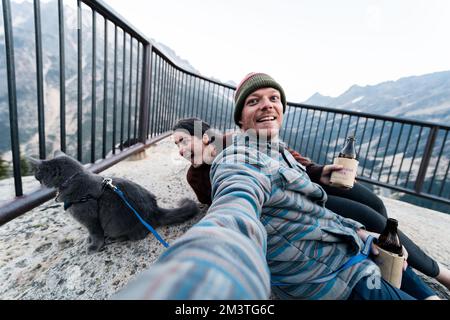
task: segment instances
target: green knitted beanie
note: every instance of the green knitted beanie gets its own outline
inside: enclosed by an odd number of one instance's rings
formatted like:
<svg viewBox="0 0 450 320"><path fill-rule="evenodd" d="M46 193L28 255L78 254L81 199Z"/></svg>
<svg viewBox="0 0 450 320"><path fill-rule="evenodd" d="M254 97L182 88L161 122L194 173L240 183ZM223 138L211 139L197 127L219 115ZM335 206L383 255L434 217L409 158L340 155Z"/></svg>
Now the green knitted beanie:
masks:
<svg viewBox="0 0 450 320"><path fill-rule="evenodd" d="M239 121L241 120L241 116L245 101L248 96L255 91L262 88L273 88L279 91L282 104L283 104L283 113L285 112L286 106L286 99L284 91L280 84L277 83L273 78L266 74L262 73L250 73L243 79L237 87L234 98L235 104L234 118L236 125L240 126Z"/></svg>

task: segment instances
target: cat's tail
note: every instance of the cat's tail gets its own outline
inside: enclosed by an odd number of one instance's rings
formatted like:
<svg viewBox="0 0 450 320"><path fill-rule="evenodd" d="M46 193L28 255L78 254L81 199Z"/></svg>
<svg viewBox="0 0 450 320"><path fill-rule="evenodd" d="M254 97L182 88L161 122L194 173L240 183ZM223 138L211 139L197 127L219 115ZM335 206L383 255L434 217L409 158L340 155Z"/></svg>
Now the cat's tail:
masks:
<svg viewBox="0 0 450 320"><path fill-rule="evenodd" d="M198 214L200 210L196 203L192 200L184 198L180 201L178 208L171 209L167 209L158 207L158 221L159 225L167 225L186 222L189 219Z"/></svg>

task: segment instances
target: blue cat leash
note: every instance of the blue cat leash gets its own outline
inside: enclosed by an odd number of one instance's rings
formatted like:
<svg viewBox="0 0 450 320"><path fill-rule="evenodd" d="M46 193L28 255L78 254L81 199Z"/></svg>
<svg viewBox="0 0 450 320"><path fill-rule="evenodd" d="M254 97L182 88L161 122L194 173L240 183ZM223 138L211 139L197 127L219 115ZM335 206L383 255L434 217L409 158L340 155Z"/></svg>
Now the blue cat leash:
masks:
<svg viewBox="0 0 450 320"><path fill-rule="evenodd" d="M369 257L373 240L375 239L373 236L369 235L366 240L362 251L356 255L352 257L343 265L335 271L325 276L312 280L306 282L308 283L323 283L328 281L336 277L338 273L356 264L361 262ZM288 286L293 284L281 283L271 282L271 286Z"/></svg>
<svg viewBox="0 0 450 320"><path fill-rule="evenodd" d="M102 183L105 187L109 187L112 190L121 198L128 208L130 208L132 211L140 221L159 241L164 247L168 248L169 244L161 237L153 227L144 220L134 208L127 200L123 192L116 186L112 183L112 179L108 178L104 178Z"/></svg>

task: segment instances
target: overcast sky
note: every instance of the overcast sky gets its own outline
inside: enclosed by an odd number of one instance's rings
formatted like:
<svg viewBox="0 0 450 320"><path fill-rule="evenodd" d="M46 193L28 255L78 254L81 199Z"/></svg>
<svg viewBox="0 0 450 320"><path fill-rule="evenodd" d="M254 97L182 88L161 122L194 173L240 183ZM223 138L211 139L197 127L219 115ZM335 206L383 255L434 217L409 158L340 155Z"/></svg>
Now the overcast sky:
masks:
<svg viewBox="0 0 450 320"><path fill-rule="evenodd" d="M237 83L249 72L256 71L269 73L284 86L289 101L296 102L304 101L316 92L326 95L337 96L354 84L363 85L374 84L407 76L450 70L450 1L444 0L260 0L103 0L145 35L172 48L179 56L187 60L203 75Z"/></svg>

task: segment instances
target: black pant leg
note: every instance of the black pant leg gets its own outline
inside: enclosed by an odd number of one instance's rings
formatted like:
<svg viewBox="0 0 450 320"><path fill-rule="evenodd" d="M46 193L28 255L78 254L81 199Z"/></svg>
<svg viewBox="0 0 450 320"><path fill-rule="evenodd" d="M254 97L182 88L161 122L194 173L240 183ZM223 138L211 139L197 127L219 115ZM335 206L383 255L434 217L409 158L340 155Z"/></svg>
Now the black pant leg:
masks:
<svg viewBox="0 0 450 320"><path fill-rule="evenodd" d="M360 183L355 183L353 189L347 189L330 186L322 185L327 194L349 199L363 204L371 208L383 216L387 218L387 211L382 200L374 193L371 190Z"/></svg>

